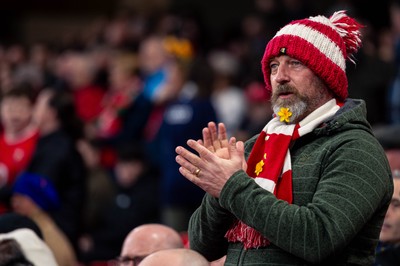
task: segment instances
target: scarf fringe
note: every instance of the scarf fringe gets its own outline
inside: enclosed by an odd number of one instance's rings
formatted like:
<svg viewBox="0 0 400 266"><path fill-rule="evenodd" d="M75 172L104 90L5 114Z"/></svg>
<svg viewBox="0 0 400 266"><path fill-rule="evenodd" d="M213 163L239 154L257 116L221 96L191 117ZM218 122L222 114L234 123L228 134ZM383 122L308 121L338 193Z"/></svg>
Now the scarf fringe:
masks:
<svg viewBox="0 0 400 266"><path fill-rule="evenodd" d="M259 232L255 230L249 226L240 221L237 221L231 229L227 231L226 235L225 236L229 242L242 242L244 246L245 249L257 248L262 247L268 246L270 243L270 241L259 233Z"/></svg>

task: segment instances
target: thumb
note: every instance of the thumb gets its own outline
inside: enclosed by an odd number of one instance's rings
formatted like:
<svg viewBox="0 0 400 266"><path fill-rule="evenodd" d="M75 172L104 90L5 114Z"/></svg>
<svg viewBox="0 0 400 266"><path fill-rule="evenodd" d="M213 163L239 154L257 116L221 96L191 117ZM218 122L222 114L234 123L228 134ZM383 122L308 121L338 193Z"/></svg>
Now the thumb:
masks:
<svg viewBox="0 0 400 266"><path fill-rule="evenodd" d="M236 144L236 149L239 155L241 156L242 160L242 168L245 172L247 169L247 164L245 156L244 147L244 142L242 141L238 141Z"/></svg>
<svg viewBox="0 0 400 266"><path fill-rule="evenodd" d="M229 149L231 157L233 160L242 162L244 159L244 146L242 141L239 141L237 142L235 137L231 137L229 141Z"/></svg>

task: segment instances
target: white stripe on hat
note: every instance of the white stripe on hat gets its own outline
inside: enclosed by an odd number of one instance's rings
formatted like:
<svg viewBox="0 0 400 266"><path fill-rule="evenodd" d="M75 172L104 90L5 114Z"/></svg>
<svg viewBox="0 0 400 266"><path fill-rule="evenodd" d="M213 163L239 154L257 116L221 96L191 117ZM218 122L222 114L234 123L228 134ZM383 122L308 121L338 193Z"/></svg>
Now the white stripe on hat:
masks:
<svg viewBox="0 0 400 266"><path fill-rule="evenodd" d="M281 29L276 33L275 37L282 35L291 35L299 37L305 40L310 43L314 46L322 53L326 55L331 61L337 65L345 72L345 59L343 54L340 48L329 38L325 35L311 27L301 24L289 24Z"/></svg>

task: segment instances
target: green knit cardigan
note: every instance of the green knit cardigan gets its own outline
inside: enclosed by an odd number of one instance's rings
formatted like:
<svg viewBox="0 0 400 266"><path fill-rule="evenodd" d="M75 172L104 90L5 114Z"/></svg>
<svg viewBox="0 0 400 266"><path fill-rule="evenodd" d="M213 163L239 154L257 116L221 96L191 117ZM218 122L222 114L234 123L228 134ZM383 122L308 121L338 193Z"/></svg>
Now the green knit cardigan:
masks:
<svg viewBox="0 0 400 266"><path fill-rule="evenodd" d="M189 233L190 247L204 255L210 261L227 254L226 265L371 265L383 220L391 199L393 188L391 172L383 149L371 132L371 128L366 119L366 104L361 100L348 99L345 104L332 119L319 128L297 140L291 148L293 177L293 203L289 204L276 198L273 194L261 188L242 169L231 176L222 191L219 200L206 194L201 205L192 216L189 223ZM237 218L262 233L272 243L267 247L246 250L241 243L228 243L224 235ZM257 135L246 142L245 150L247 158L257 137Z"/></svg>

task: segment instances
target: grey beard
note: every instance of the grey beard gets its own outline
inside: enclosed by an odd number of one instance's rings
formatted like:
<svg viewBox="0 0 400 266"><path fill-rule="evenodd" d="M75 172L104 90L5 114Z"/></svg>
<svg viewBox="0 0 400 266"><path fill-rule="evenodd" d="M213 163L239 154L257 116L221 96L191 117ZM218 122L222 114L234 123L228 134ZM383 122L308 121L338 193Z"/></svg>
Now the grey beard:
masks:
<svg viewBox="0 0 400 266"><path fill-rule="evenodd" d="M307 109L307 104L303 101L297 101L293 103L288 104L290 105L282 106L276 103L273 107L273 110L276 115L277 115L281 108L284 107L289 109L289 110L292 114L290 118L290 122L287 124L294 124L300 121L296 121L303 116Z"/></svg>

